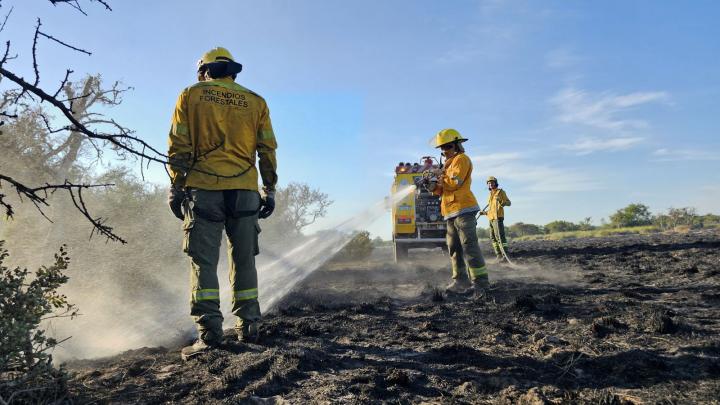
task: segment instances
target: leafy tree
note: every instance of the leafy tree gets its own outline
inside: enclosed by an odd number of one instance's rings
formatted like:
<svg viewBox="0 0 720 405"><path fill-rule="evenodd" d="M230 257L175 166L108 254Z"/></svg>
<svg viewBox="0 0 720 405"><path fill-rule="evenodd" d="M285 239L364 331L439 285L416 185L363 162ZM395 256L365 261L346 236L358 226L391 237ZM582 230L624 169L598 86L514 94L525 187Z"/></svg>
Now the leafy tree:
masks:
<svg viewBox="0 0 720 405"><path fill-rule="evenodd" d="M64 317L74 317L78 310L57 290L69 280L64 273L68 266L70 260L63 246L55 256L55 262L50 266L43 266L32 275L27 269L7 267L4 263L9 256L4 247L4 241L0 241L0 332L0 399L0 403L6 404L15 401L19 403L42 403L57 402L66 395L65 382L67 377L63 371L54 369L49 351L59 343L56 339L46 336L41 323L53 318Z"/></svg>
<svg viewBox="0 0 720 405"><path fill-rule="evenodd" d="M490 234L488 229L480 227L477 227L476 232L478 239L482 239L484 238L486 239L490 237Z"/></svg>
<svg viewBox="0 0 720 405"><path fill-rule="evenodd" d="M682 208L669 208L665 214L660 214L654 218L653 223L660 227L662 229L671 229L681 225L684 225L692 227L697 223L702 226L702 222L701 217L698 217L695 207L684 207Z"/></svg>
<svg viewBox="0 0 720 405"><path fill-rule="evenodd" d="M352 239L336 256L340 260L344 259L355 260L361 260L369 258L374 248L373 244L370 238L370 235L368 231L359 231Z"/></svg>
<svg viewBox="0 0 720 405"><path fill-rule="evenodd" d="M517 237L529 235L534 235L543 234L544 232L541 226L533 224L527 224L520 222L512 225L507 228L507 235L511 237Z"/></svg>
<svg viewBox="0 0 720 405"><path fill-rule="evenodd" d="M720 224L720 215L708 214L706 214L706 215L698 217L698 221L701 227L703 227Z"/></svg>
<svg viewBox="0 0 720 405"><path fill-rule="evenodd" d="M303 229L312 224L318 219L326 215L328 207L333 203L327 195L305 183L292 182L285 187L278 188L276 192L276 209L272 216L262 223L264 229L268 228L269 232L266 236L273 240L289 237L296 237L302 235Z"/></svg>
<svg viewBox="0 0 720 405"><path fill-rule="evenodd" d="M561 232L576 231L580 229L580 226L568 221L557 220L549 223L544 226L545 233L554 233Z"/></svg>
<svg viewBox="0 0 720 405"><path fill-rule="evenodd" d="M584 220L578 223L579 229L579 230L586 231L596 229L596 227L592 225L592 218L590 217L585 217Z"/></svg>
<svg viewBox="0 0 720 405"><path fill-rule="evenodd" d="M613 227L627 227L649 225L652 223L653 217L648 206L640 203L634 203L616 211L615 213L610 216L610 222Z"/></svg>

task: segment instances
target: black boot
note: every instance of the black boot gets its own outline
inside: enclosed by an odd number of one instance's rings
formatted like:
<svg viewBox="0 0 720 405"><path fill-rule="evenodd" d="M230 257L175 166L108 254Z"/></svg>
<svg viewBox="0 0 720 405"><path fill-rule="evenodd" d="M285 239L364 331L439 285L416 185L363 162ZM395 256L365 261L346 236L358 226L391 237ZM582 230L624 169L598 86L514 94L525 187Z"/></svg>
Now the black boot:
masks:
<svg viewBox="0 0 720 405"><path fill-rule="evenodd" d="M484 300L488 300L489 284L487 278L478 278L473 281L472 286L473 298Z"/></svg>
<svg viewBox="0 0 720 405"><path fill-rule="evenodd" d="M243 320L241 324L239 321L235 328L238 336L238 341L246 343L257 343L259 339L259 321L253 321Z"/></svg>
<svg viewBox="0 0 720 405"><path fill-rule="evenodd" d="M198 355L209 351L218 347L222 344L222 331L200 331L200 337L192 345L184 347L181 351L181 357L183 360L187 360Z"/></svg>

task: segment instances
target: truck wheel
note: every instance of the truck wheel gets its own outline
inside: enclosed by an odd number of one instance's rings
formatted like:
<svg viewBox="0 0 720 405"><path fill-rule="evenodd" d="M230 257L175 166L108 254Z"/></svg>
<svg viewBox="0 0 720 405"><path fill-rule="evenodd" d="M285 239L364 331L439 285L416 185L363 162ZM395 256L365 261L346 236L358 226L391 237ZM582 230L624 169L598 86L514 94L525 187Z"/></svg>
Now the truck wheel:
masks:
<svg viewBox="0 0 720 405"><path fill-rule="evenodd" d="M404 244L400 244L396 242L395 242L393 246L394 255L395 263L399 263L407 260L408 256L408 246Z"/></svg>

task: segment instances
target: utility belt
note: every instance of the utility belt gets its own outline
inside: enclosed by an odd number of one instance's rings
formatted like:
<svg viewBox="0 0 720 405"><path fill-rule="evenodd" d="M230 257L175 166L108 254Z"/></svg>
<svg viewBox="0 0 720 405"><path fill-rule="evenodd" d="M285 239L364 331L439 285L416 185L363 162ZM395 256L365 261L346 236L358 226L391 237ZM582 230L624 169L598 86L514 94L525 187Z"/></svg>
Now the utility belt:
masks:
<svg viewBox="0 0 720 405"><path fill-rule="evenodd" d="M261 202L260 193L254 190L242 190L238 189L230 190L207 190L192 188L185 188L185 197L182 204L182 210L186 221L194 222L196 216L212 222L223 222L229 218L239 218L257 215L260 209Z"/></svg>

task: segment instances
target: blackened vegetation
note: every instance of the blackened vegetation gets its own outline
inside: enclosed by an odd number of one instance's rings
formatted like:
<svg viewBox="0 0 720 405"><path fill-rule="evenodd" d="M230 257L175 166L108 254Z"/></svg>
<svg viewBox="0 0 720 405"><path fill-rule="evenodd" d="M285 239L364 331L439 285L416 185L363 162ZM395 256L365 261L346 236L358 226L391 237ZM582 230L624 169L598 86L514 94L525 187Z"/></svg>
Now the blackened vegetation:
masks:
<svg viewBox="0 0 720 405"><path fill-rule="evenodd" d="M717 299L720 235L708 233L662 235L554 242L538 241L512 245L516 261L538 269L552 269L559 275L578 269L584 282L562 284L496 276L513 270L491 266L491 277L496 277L490 302L461 295L449 295L424 285L447 283L450 269L438 267L434 271L423 266L320 269L280 305L279 311L266 317L260 345L227 344L223 349L182 364L177 349L129 352L108 360L69 364L77 373L72 388L79 401L148 402L175 401L184 403L261 401L298 403L327 402L348 403L390 402L477 403L588 403L621 404L664 402L710 402L717 400L720 387L720 310ZM372 290L383 291L392 284L399 291L417 288L419 296L403 299L373 295ZM699 272L690 274L683 270L694 265ZM636 265L647 269L638 274ZM603 282L594 282L600 272Z"/></svg>

